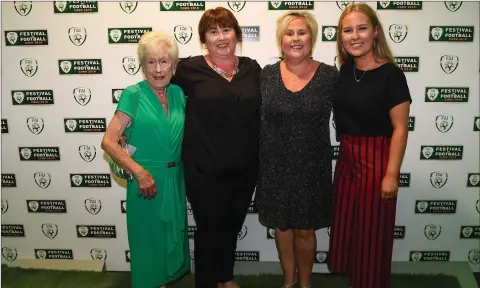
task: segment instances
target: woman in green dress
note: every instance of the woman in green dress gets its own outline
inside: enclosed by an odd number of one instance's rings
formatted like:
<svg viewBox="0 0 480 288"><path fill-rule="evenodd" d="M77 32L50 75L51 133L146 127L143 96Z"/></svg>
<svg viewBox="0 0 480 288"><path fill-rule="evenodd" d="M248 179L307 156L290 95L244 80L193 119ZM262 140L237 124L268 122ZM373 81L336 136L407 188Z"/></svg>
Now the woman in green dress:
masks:
<svg viewBox="0 0 480 288"><path fill-rule="evenodd" d="M130 250L130 260L132 288L148 288L163 287L185 274L190 268L190 258L187 227L185 188L181 155L184 125L185 95L180 87L170 83L178 61L178 48L174 39L160 32L148 32L139 40L138 53L141 70L145 79L124 89L113 117L108 126L102 142L102 149L121 167L132 173L134 180L128 181L126 198L127 208L127 227ZM136 148L135 153L131 157L119 146L118 141L124 132L130 139L128 143Z"/></svg>

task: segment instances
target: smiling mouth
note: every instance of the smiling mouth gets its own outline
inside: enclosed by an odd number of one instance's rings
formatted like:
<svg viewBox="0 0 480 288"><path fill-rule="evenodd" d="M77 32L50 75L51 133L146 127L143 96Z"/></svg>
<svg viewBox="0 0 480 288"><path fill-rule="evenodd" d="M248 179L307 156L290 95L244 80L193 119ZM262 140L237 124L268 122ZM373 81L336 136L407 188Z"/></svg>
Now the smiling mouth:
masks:
<svg viewBox="0 0 480 288"><path fill-rule="evenodd" d="M362 43L352 43L350 46L353 48L358 48L362 46L364 44Z"/></svg>
<svg viewBox="0 0 480 288"><path fill-rule="evenodd" d="M153 76L154 80L163 80L165 77L166 76Z"/></svg>
<svg viewBox="0 0 480 288"><path fill-rule="evenodd" d="M303 45L292 45L291 48L294 49L299 49L303 48Z"/></svg>
<svg viewBox="0 0 480 288"><path fill-rule="evenodd" d="M221 43L223 44L218 44L217 47L222 48L226 48L228 45L228 43Z"/></svg>

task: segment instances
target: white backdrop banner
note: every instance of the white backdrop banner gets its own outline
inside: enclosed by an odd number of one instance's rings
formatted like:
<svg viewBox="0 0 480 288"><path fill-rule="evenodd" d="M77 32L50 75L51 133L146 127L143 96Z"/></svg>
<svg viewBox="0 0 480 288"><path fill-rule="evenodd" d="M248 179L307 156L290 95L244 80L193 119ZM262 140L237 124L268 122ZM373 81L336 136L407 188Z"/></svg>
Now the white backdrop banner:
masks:
<svg viewBox="0 0 480 288"><path fill-rule="evenodd" d="M238 54L255 58L262 66L279 61L275 38L275 24L277 17L288 10L308 10L314 14L320 26L318 41L313 55L315 59L333 65L336 59L335 41L337 36L336 25L342 11L351 1L325 2L304 1L234 2L176 1L168 2L125 2L69 1L41 2L17 1L2 3L2 114L1 119L2 155L2 263L11 264L18 259L106 259L106 270L129 270L129 250L126 231L125 184L112 177L99 143L114 111L123 88L142 80L136 53L137 43L143 33L153 30L165 30L178 40L181 58L203 53L197 33L198 20L206 9L222 6L233 11L242 28L245 41ZM480 253L478 244L480 239L479 96L479 3L455 1L437 2L405 1L367 2L377 10L398 65L405 71L413 99L409 141L403 165L395 231L394 261L468 261L474 271L480 271ZM259 224L253 201L243 229L238 237L237 261L278 261L273 232ZM318 249L314 271L327 272L329 228L317 231ZM332 153L336 156L339 144L334 138L334 123L331 123ZM189 235L193 237L196 227L189 209Z"/></svg>

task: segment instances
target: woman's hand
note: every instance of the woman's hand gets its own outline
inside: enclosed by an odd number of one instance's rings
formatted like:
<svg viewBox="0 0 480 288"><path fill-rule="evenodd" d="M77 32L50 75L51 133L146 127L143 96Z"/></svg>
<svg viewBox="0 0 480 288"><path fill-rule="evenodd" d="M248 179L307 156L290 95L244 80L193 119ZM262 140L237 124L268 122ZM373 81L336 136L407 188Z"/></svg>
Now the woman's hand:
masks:
<svg viewBox="0 0 480 288"><path fill-rule="evenodd" d="M398 185L399 181L398 177L397 177L390 175L386 175L383 179L381 185L381 192L382 198L387 200L396 198L397 197L398 189Z"/></svg>
<svg viewBox="0 0 480 288"><path fill-rule="evenodd" d="M135 175L139 188L139 196L143 195L145 199L151 199L155 197L157 193L157 189L156 184L152 176L147 170L143 169L141 169L141 171Z"/></svg>

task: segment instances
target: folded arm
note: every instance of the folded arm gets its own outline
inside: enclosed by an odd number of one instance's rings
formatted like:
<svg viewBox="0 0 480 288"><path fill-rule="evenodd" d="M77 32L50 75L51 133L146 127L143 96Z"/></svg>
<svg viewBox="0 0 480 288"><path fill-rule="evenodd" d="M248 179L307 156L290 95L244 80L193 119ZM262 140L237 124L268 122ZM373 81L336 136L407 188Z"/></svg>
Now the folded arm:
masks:
<svg viewBox="0 0 480 288"><path fill-rule="evenodd" d="M138 164L129 156L127 152L122 149L118 143L124 132L131 120L130 116L122 112L117 111L114 115L109 124L102 140L101 147L119 166L131 172L133 176L137 178L137 175L142 172L143 168Z"/></svg>

